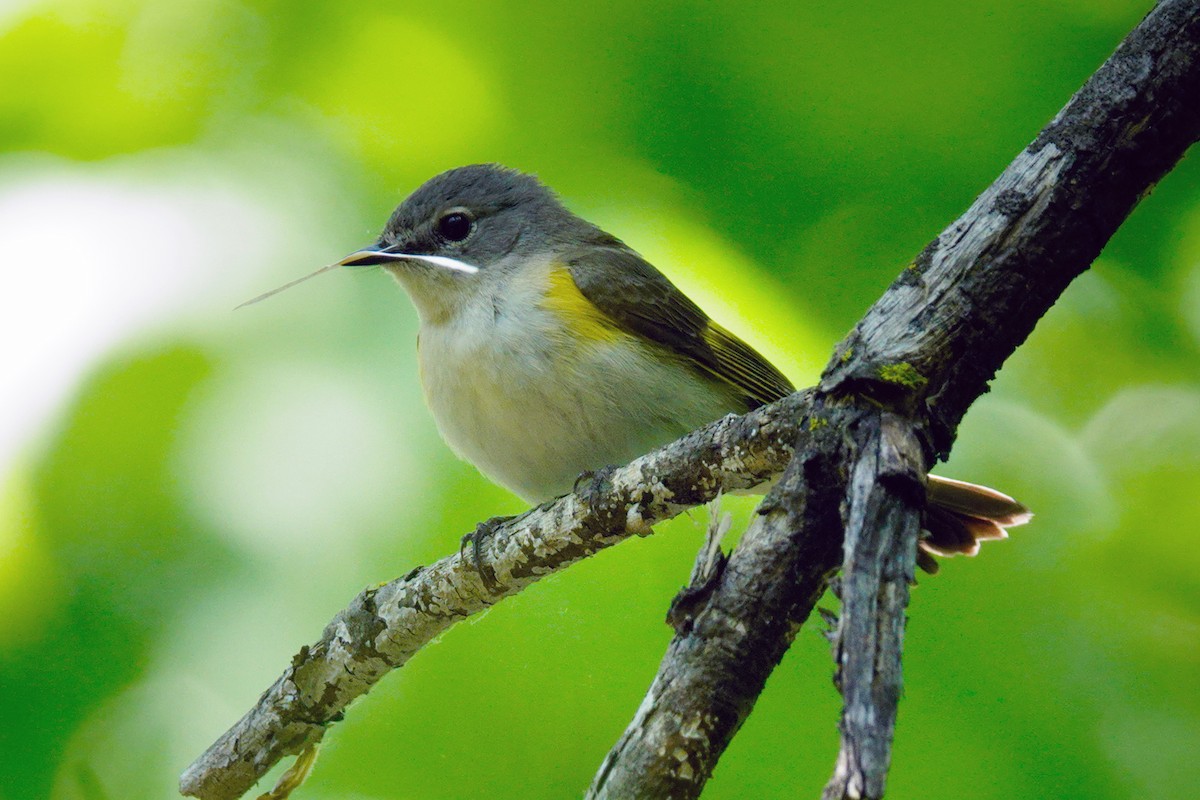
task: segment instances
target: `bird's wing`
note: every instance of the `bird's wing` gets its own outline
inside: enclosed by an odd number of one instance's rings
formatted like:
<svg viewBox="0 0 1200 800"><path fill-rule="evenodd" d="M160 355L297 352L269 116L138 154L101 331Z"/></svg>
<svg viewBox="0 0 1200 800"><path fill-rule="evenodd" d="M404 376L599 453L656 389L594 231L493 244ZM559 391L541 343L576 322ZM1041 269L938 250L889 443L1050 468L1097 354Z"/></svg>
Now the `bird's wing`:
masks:
<svg viewBox="0 0 1200 800"><path fill-rule="evenodd" d="M705 373L736 388L751 409L777 400L796 391L790 381L761 355L733 334L711 320L701 309L654 267L633 251L623 247L592 247L567 254L563 261L580 293L618 327L664 348ZM596 259L603 259L605 269L596 267Z"/></svg>

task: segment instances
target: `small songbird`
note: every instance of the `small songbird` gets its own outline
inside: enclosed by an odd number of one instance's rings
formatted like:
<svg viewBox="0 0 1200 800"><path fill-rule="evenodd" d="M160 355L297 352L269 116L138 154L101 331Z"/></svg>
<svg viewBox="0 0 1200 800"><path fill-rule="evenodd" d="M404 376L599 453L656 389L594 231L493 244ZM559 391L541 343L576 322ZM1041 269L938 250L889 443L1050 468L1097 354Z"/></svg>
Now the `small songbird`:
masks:
<svg viewBox="0 0 1200 800"><path fill-rule="evenodd" d="M496 164L464 166L435 176L410 195L391 215L377 243L327 267L381 265L407 290L419 315L418 355L423 393L444 439L456 454L475 465L484 475L530 502L540 502L570 491L581 472L625 463L730 412L743 413L795 392L792 383L760 354L714 321L652 265L617 238L572 213L536 178ZM923 551L939 555L976 554L981 540L1005 538L1005 528L1029 520L1028 510L1007 496L982 486L930 476Z"/></svg>

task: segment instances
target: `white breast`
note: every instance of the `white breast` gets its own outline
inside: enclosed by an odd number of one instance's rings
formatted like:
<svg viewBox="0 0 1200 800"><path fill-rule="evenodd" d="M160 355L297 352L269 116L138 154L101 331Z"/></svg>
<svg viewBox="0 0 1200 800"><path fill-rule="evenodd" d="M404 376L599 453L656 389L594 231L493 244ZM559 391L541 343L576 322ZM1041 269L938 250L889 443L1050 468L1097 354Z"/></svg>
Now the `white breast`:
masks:
<svg viewBox="0 0 1200 800"><path fill-rule="evenodd" d="M443 437L455 452L493 480L534 503L568 492L581 472L627 461L737 408L734 397L682 365L664 363L651 346L631 335L615 341L579 341L562 335L558 319L539 305L545 280L506 284L504 301L483 294L442 324L422 324L419 342L419 359L425 395Z"/></svg>

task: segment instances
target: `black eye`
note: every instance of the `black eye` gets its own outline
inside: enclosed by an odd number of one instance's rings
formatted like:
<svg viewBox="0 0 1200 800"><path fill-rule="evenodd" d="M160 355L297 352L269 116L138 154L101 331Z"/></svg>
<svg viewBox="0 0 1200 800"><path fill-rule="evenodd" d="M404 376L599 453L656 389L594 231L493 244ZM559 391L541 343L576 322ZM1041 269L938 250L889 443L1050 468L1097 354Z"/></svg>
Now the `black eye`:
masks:
<svg viewBox="0 0 1200 800"><path fill-rule="evenodd" d="M472 232L474 223L470 216L460 211L452 211L442 216L437 223L438 234L447 241L460 242L466 239Z"/></svg>

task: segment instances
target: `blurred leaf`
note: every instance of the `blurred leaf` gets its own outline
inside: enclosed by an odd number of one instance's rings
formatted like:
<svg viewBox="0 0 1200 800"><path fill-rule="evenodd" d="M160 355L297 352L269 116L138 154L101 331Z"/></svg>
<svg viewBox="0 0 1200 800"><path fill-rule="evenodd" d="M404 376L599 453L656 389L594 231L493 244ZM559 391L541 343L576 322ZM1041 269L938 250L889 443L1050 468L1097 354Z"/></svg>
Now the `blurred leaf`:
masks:
<svg viewBox="0 0 1200 800"><path fill-rule="evenodd" d="M6 86L4 102L0 104L0 137L5 150L44 149L78 158L96 158L185 140L196 134L200 120L196 109L176 95L142 94L125 84L122 63L127 21L114 15L78 10L74 13L28 16L0 36L0 85ZM48 84L56 87L52 93L44 90Z"/></svg>
<svg viewBox="0 0 1200 800"><path fill-rule="evenodd" d="M55 601L61 597L60 577L46 549L28 476L24 469L17 467L8 477L6 485L0 491L0 652L35 647L57 615L58 605Z"/></svg>
<svg viewBox="0 0 1200 800"><path fill-rule="evenodd" d="M299 90L336 124L338 136L345 137L360 156L379 165L406 164L417 153L424 161L453 166L462 161L470 144L495 136L503 125L498 87L494 86L478 53L467 52L456 40L395 13L354 14L321 38L307 70L307 84Z"/></svg>
<svg viewBox="0 0 1200 800"><path fill-rule="evenodd" d="M39 515L38 542L61 579L48 586L29 587L32 602L38 592L55 590L53 628L31 648L5 649L0 660L0 677L7 717L18 722L0 732L0 753L23 767L4 782L11 797L44 797L67 735L90 709L141 672L154 637L168 630L178 610L230 567L216 542L184 521L173 501L172 477L167 469L178 417L189 395L211 368L205 357L193 348L176 347L110 366L85 385L31 483Z"/></svg>

